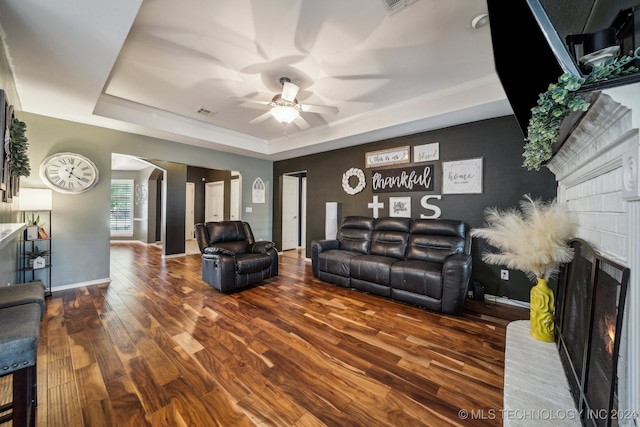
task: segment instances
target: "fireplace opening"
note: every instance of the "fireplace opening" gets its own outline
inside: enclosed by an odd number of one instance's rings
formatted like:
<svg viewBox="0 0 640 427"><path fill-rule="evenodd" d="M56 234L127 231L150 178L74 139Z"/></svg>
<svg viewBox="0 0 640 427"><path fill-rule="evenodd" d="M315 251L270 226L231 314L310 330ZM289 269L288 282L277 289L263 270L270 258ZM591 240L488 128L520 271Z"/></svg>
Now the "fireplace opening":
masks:
<svg viewBox="0 0 640 427"><path fill-rule="evenodd" d="M576 239L570 242L575 254L572 262L563 267L559 276L555 315L558 347L574 401L581 414L583 426L617 426L617 420L613 416L618 408L617 387L617 369L620 340L626 294L630 270L599 255L583 240Z"/></svg>

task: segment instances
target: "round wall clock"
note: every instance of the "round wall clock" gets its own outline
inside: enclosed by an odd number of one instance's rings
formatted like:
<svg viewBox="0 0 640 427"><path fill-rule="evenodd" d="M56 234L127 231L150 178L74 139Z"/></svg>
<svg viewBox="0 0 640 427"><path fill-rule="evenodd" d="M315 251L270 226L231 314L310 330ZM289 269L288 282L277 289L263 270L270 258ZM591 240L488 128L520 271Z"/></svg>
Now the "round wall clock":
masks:
<svg viewBox="0 0 640 427"><path fill-rule="evenodd" d="M94 187L98 181L99 175L98 169L92 161L82 155L68 152L54 154L48 157L41 163L39 172L41 178L46 185L56 191L69 194L77 194L85 192Z"/></svg>

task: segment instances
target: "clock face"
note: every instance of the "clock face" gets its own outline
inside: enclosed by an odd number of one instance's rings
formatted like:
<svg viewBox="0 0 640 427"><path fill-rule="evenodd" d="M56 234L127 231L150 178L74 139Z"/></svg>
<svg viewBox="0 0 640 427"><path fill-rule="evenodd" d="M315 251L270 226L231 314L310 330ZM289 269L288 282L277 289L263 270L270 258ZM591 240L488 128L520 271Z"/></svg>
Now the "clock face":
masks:
<svg viewBox="0 0 640 427"><path fill-rule="evenodd" d="M45 159L40 166L40 175L46 185L59 192L71 194L81 193L89 190L94 187L98 180L98 170L93 162L81 155L73 153L57 153Z"/></svg>

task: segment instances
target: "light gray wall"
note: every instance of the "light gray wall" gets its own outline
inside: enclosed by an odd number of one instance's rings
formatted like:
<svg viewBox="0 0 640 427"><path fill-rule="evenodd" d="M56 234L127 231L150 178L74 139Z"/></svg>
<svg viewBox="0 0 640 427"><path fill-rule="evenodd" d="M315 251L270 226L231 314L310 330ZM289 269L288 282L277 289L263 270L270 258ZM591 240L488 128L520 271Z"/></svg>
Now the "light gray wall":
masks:
<svg viewBox="0 0 640 427"><path fill-rule="evenodd" d="M70 151L84 155L93 161L100 171L100 179L97 185L88 192L76 195L70 195L54 192L52 219L52 288L73 284L102 281L109 277L109 208L112 152L208 168L238 170L243 176L242 202L243 206L243 219L251 224L256 238L271 240L272 226L272 162L177 143L169 141L21 112L20 117L27 125L27 136L29 140L29 155L32 168L31 176L21 182L24 187L44 187L38 173L38 168L43 159L54 153ZM257 177L262 178L267 187L266 203L251 205L251 185ZM252 206L252 212L245 212L248 206Z"/></svg>
<svg viewBox="0 0 640 427"><path fill-rule="evenodd" d="M133 236L111 236L111 240L131 240L143 242L149 242L149 230L148 226L149 210L149 200L137 200L135 194L135 189L141 186L148 189L150 174L156 169L152 166L138 171L124 171L116 170L112 171L112 179L129 179L134 181L133 228ZM155 213L155 204L153 210ZM155 203L154 197L153 202Z"/></svg>

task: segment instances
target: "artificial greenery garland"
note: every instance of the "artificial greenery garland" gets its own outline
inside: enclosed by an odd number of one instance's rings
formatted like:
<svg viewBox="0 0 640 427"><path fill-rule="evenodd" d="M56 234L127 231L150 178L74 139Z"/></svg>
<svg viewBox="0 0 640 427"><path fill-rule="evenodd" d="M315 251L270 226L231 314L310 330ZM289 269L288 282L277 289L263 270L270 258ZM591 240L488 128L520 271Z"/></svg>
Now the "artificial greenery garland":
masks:
<svg viewBox="0 0 640 427"><path fill-rule="evenodd" d="M530 170L539 170L542 163L550 159L552 155L552 145L558 137L561 124L566 117L573 112L580 111L586 111L591 104L582 97L576 93L584 84L598 82L634 73L640 69L628 64L635 59L640 59L640 47L631 55L626 55L616 59L609 59L604 64L594 67L591 73L583 78L567 73L560 76L557 83L550 84L546 92L540 94L537 102L537 106L531 109L532 115L528 125L526 142L523 155L524 159L523 166Z"/></svg>
<svg viewBox="0 0 640 427"><path fill-rule="evenodd" d="M26 124L15 117L12 121L10 129L10 138L11 142L9 147L10 157L9 163L11 171L11 175L16 176L23 176L28 177L30 174L30 165L27 152L28 150L28 140L25 135L26 129Z"/></svg>

